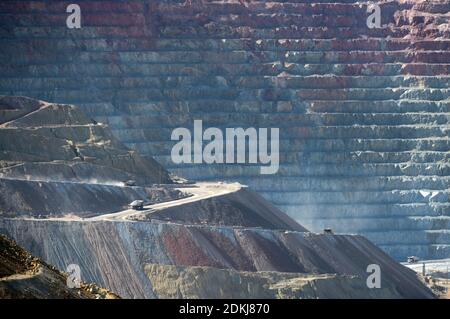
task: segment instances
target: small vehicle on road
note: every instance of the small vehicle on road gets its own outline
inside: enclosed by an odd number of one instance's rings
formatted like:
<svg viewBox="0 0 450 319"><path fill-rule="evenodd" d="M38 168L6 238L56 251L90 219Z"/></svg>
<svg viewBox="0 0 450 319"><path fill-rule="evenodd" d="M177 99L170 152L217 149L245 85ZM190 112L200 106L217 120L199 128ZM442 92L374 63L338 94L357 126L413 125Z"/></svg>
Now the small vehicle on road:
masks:
<svg viewBox="0 0 450 319"><path fill-rule="evenodd" d="M142 200L136 200L132 202L129 205L130 208L136 210L142 210L144 207L144 201Z"/></svg>
<svg viewBox="0 0 450 319"><path fill-rule="evenodd" d="M419 262L420 259L416 256L410 256L407 258L407 262L410 263L415 263Z"/></svg>
<svg viewBox="0 0 450 319"><path fill-rule="evenodd" d="M126 180L128 181L123 181L123 185L126 186L130 186L128 187L132 186L136 186L136 182L133 180Z"/></svg>

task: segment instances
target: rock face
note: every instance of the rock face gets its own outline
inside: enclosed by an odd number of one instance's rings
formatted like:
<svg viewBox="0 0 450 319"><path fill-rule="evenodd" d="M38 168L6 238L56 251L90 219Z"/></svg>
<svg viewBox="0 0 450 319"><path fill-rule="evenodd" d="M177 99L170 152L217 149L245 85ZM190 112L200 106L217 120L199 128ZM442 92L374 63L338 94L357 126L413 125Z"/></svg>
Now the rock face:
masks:
<svg viewBox="0 0 450 319"><path fill-rule="evenodd" d="M113 299L119 298L116 295L95 285L82 283L80 288L67 288L67 274L61 272L30 254L14 242L0 234L0 298L3 299L7 298L22 299L22 298L33 299L37 298L42 299L47 298L54 299L66 298L98 299L102 298Z"/></svg>
<svg viewBox="0 0 450 319"><path fill-rule="evenodd" d="M99 122L110 124L116 137L130 147L156 159L171 171L191 179L210 179L237 180L250 186L308 228L317 231L327 226L339 231L364 234L393 256L402 260L409 255L418 255L424 258L446 258L450 253L449 220L449 75L450 67L448 15L450 1L373 1L381 7L381 28L367 28L366 21L368 16L366 4L350 0L334 1L213 1L89 1L81 1L82 29L66 28L66 3L58 1L1 1L0 6L1 20L0 24L1 60L8 61L0 66L0 93L30 96L54 102L78 104ZM175 165L170 161L171 132L174 127L191 127L194 119L202 119L205 126L226 127L280 127L281 168L277 176L260 176L257 168L247 165L212 166L208 165ZM10 119L20 116L23 110L4 111ZM73 155L69 148L60 156Z"/></svg>
<svg viewBox="0 0 450 319"><path fill-rule="evenodd" d="M308 275L296 273L264 272L242 272L226 269L220 269L208 267L183 267L168 265L149 264L145 266L145 270L151 281L155 292L159 298L186 298L193 299L200 298L231 299L244 299L248 298L267 299L281 298L286 299L348 299L357 298L362 299L385 298L398 298L402 297L392 288L370 289L358 278L349 276L325 275ZM216 284L211 285L212 281Z"/></svg>

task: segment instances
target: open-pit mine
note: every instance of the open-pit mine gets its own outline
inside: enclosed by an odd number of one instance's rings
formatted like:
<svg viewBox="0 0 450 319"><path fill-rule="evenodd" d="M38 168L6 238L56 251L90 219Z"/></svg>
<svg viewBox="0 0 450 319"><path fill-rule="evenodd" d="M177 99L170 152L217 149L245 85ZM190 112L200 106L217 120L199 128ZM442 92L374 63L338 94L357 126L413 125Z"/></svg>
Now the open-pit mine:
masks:
<svg viewBox="0 0 450 319"><path fill-rule="evenodd" d="M1 0L0 5L0 269L0 298L448 298L450 239L450 0L377 0L369 3L351 0L214 0L72 0Z"/></svg>

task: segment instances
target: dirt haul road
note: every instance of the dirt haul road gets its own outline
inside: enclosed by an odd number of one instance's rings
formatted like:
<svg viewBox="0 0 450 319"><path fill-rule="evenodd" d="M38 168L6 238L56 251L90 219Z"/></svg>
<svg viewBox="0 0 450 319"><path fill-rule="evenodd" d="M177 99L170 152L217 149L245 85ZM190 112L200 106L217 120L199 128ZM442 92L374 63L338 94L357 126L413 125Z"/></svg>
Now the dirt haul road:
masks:
<svg viewBox="0 0 450 319"><path fill-rule="evenodd" d="M204 182L200 183L197 183L187 186L180 187L175 189L188 193L191 196L176 200L153 204L144 206L143 210L139 210L129 209L114 213L97 216L83 219L85 221L112 220L127 220L128 218L139 214L152 212L172 207L183 205L189 203L227 194L239 191L244 186L238 183L211 183Z"/></svg>

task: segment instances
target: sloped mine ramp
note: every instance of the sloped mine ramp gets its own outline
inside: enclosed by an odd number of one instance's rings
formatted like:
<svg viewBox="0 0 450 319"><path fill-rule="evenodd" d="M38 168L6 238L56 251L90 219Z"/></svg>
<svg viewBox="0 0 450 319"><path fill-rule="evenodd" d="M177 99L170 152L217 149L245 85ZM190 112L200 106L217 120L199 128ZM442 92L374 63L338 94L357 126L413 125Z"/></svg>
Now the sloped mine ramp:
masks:
<svg viewBox="0 0 450 319"><path fill-rule="evenodd" d="M68 288L67 283L68 275L59 271L54 267L33 256L4 235L0 235L0 299L13 298L25 298L29 299L40 298L44 298L99 299L115 299L119 297L111 292L96 285L92 284L81 283L80 288Z"/></svg>
<svg viewBox="0 0 450 319"><path fill-rule="evenodd" d="M364 286L368 277L367 266L371 264L380 265L382 286L390 292L383 297L415 298L434 298L432 292L420 282L414 272L398 263L363 237L350 235L315 234L307 232L283 231L251 228L187 225L162 222L96 221L98 222L3 219L0 222L0 232L8 235L36 255L62 269L73 263L80 266L83 280L94 282L128 298L154 298L159 296L145 270L146 265L151 264L210 267L240 271L255 272L265 271L310 274L333 274L339 276L352 276L358 278L360 287Z"/></svg>

